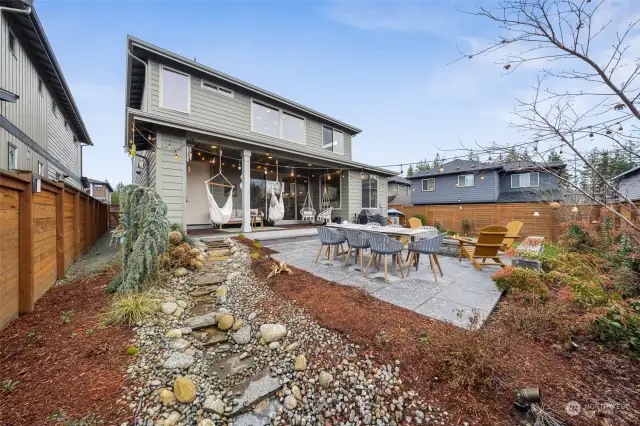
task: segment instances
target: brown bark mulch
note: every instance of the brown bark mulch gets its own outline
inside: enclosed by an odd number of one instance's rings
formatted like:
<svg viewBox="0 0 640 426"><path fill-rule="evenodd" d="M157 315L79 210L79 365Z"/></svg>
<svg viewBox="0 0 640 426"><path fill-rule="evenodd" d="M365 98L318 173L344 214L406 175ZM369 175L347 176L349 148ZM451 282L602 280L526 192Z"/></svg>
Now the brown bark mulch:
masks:
<svg viewBox="0 0 640 426"><path fill-rule="evenodd" d="M131 415L129 407L116 404L125 382L126 369L134 359L126 354L126 349L133 334L131 328L111 326L102 327L100 315L108 308L111 298L104 290L117 271L113 269L103 274L82 278L62 286L52 288L36 303L34 312L15 320L0 332L0 384L4 385L9 380L18 382L11 391L0 391L0 426L64 424L64 419L75 420L83 419L90 424L119 425Z"/></svg>
<svg viewBox="0 0 640 426"><path fill-rule="evenodd" d="M401 361L403 380L424 398L447 410L458 425L467 420L474 425L508 425L517 424L519 417L513 406L515 390L527 387L540 387L544 394L545 406L558 417L577 425L634 425L640 410L640 369L637 364L624 356L606 352L591 342L581 342L582 346L572 359L565 358L563 350L557 345L537 341L510 331L509 318L498 308L480 331L471 338L469 332L379 300L357 289L335 284L293 267L294 275L280 275L266 282L281 297L296 301L324 326L340 332L382 363L391 363L396 359ZM470 390L453 384L443 367L443 360L453 349L463 352L473 353L467 345L478 345L487 357L480 361L489 363L495 374L494 383L490 388ZM595 410L593 417L569 418L565 411L565 405L573 399ZM263 257L252 262L255 275L265 280L270 270L271 261ZM623 405L610 410L600 405L609 401L623 401ZM261 248L261 255L269 254L274 250ZM251 240L240 241L252 247Z"/></svg>

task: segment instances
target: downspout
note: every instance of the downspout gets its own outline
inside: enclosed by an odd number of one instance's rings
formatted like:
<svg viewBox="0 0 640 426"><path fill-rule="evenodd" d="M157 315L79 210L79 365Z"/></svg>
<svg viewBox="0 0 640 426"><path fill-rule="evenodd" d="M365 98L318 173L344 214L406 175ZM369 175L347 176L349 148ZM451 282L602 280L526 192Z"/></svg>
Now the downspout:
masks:
<svg viewBox="0 0 640 426"><path fill-rule="evenodd" d="M26 14L26 15L30 14L32 10L32 6L28 6L27 9L20 9L5 7L0 6L0 14L4 11L11 13L22 14Z"/></svg>

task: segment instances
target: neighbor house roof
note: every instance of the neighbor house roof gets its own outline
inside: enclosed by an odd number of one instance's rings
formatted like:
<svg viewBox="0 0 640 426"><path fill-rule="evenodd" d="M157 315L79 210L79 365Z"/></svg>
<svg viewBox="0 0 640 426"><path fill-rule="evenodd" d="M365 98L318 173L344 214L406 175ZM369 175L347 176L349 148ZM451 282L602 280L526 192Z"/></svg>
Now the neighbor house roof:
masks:
<svg viewBox="0 0 640 426"><path fill-rule="evenodd" d="M349 131L354 135L359 133L363 130L341 121L298 103L261 88L212 68L149 43L128 35L128 49L139 48L160 56L163 56L173 61L224 81L247 90L261 95L266 98L270 99L313 116ZM135 59L131 62L132 66L132 74L137 74L130 77L127 72L128 85L127 90L127 105L134 101L130 98L136 96L135 102L141 102L142 92L141 88L144 83L145 76L143 67Z"/></svg>
<svg viewBox="0 0 640 426"><path fill-rule="evenodd" d="M45 83L52 91L53 96L69 120L69 124L73 127L80 142L86 144L93 145L91 139L59 65L35 9L31 9L29 14L6 13L3 17L11 23L12 29L29 54L30 58L38 70L41 77ZM24 2L17 0L0 0L0 6L19 9L24 9Z"/></svg>
<svg viewBox="0 0 640 426"><path fill-rule="evenodd" d="M113 190L109 182L107 181L101 181L92 179L88 178L90 179L87 179L90 184L104 185L107 186L110 192L113 192Z"/></svg>
<svg viewBox="0 0 640 426"><path fill-rule="evenodd" d="M389 184L390 183L395 183L409 186L411 183L409 180L404 178L400 176L393 176L388 179Z"/></svg>
<svg viewBox="0 0 640 426"><path fill-rule="evenodd" d="M415 173L407 179L412 179L453 174L457 174L483 171L496 170L507 172L535 170L542 170L542 166L530 161L526 160L515 162L491 163L486 163L459 159L441 164L440 167L433 168L424 172ZM566 167L561 163L546 163L543 167L556 169Z"/></svg>
<svg viewBox="0 0 640 426"><path fill-rule="evenodd" d="M639 171L640 173L640 166L638 166L633 168L632 168L612 178L613 181L618 180L622 178L629 177L638 173Z"/></svg>

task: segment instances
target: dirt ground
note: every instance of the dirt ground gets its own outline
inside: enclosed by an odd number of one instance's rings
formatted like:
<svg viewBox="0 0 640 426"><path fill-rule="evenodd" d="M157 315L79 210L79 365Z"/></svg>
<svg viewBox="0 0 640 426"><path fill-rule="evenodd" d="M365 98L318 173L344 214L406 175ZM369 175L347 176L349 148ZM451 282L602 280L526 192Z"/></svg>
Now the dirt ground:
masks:
<svg viewBox="0 0 640 426"><path fill-rule="evenodd" d="M117 266L109 266L114 256L108 253L108 240L99 242L92 252L71 268L74 279L67 278L64 285L53 286L36 304L34 312L16 319L0 332L0 425L75 425L120 424L131 415L129 408L116 405L124 385L126 370L134 360L125 353L133 332L130 328L110 326L102 327L101 316L110 305L110 295L103 291L117 272ZM92 271L93 275L86 275L87 271Z"/></svg>
<svg viewBox="0 0 640 426"><path fill-rule="evenodd" d="M561 348L551 343L537 342L527 337L511 333L509 326L510 317L499 307L481 331L474 334L451 325L436 321L377 299L359 290L332 283L293 267L294 275L282 275L268 281L271 288L283 297L297 301L313 315L322 325L340 332L382 362L398 359L402 362L403 378L410 388L416 390L436 405L448 410L460 423L471 420L471 424L492 426L517 424L522 419L513 406L516 390L528 387L541 387L546 408L560 418L574 425L637 425L640 412L640 366L626 357L608 352L591 342L580 342L581 346L572 359L568 359ZM459 362L482 364L483 368L490 368L491 385L479 390L453 384L443 361L453 351L457 352ZM254 261L254 273L266 281L271 261L263 258ZM577 401L587 408L579 417L573 418L567 415L565 407L569 401ZM261 255L269 254L273 250L261 248ZM250 240L241 242L251 245Z"/></svg>

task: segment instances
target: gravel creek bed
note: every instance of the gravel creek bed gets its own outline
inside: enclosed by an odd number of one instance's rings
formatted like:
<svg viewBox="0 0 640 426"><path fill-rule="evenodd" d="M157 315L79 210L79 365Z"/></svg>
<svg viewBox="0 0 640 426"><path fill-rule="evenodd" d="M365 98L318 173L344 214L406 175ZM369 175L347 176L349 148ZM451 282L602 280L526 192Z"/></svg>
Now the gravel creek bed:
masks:
<svg viewBox="0 0 640 426"><path fill-rule="evenodd" d="M154 289L153 293L160 303L161 311L151 320L134 328L136 336L131 344L137 348L136 362L127 370L130 386L119 401L136 413L135 424L149 426L195 425L200 426L227 425L342 425L469 424L450 419L448 413L419 398L417 394L404 387L399 375L402 364L392 359L385 365L379 365L367 356L359 354L359 347L348 342L341 334L321 327L302 309L294 303L278 297L251 272L250 249L232 240L225 240L227 247L211 250L203 270L172 278L165 286Z"/></svg>

